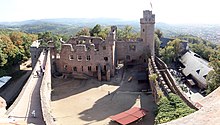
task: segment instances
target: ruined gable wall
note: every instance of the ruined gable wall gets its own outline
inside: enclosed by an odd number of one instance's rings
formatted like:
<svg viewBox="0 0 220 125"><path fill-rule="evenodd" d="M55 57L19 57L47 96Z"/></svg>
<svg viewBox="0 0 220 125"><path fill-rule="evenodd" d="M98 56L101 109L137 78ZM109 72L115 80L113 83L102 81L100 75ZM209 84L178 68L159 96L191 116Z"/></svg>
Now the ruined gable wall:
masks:
<svg viewBox="0 0 220 125"><path fill-rule="evenodd" d="M131 42L121 41L117 41L116 44L116 54L117 60L126 60L124 61L128 62L132 60L139 60L140 58L140 56L142 56L142 58L144 53L142 52L146 51L144 47L144 42L142 41ZM127 59L129 58L125 56L130 56L130 59ZM133 50L133 45L136 48L134 49Z"/></svg>
<svg viewBox="0 0 220 125"><path fill-rule="evenodd" d="M95 48L96 48L94 44L89 44L91 45L87 46L83 44L73 45L73 46L69 44L62 45L62 49L60 55L60 59L57 60L57 68L59 72L70 73L74 72L72 68L77 67L77 72L81 73L85 73L92 76L94 72L97 72L96 66L97 66L100 64L103 70L105 65L109 65L111 70L111 75L114 75L114 69L115 67L112 62L113 60L112 52L113 50L112 45L108 43L110 42L106 42L105 43L104 41L99 44L98 52ZM78 60L78 56L81 56L81 60ZM90 56L90 60L87 59L87 56ZM89 71L89 66L91 66L91 71ZM104 60L107 56L108 60ZM64 68L65 66L66 64L66 69ZM72 47L73 49L70 48Z"/></svg>

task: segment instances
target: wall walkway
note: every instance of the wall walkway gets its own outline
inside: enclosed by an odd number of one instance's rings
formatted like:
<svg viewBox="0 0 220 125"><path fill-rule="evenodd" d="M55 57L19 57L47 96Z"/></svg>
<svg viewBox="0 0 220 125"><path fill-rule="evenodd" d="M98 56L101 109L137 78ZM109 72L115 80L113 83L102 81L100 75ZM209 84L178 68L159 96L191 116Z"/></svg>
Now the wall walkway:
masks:
<svg viewBox="0 0 220 125"><path fill-rule="evenodd" d="M6 115L13 117L15 120L16 121L20 122L18 121L29 123L27 124L31 123L35 124L44 125L45 123L42 116L40 92L40 88L42 80L42 74L43 73L39 73L40 76L38 76L36 71L38 71L40 72L40 66L45 63L46 59L46 53L42 52L41 53L38 59L39 60L33 70L29 78L18 97L17 98L10 108L7 110Z"/></svg>

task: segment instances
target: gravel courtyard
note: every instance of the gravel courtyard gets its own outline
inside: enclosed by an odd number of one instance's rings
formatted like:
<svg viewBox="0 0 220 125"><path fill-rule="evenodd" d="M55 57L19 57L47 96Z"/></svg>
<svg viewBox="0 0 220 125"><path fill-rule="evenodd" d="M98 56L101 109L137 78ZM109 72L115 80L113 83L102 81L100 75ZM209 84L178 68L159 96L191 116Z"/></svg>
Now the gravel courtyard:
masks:
<svg viewBox="0 0 220 125"><path fill-rule="evenodd" d="M100 82L93 78L86 80L65 79L53 78L52 83L53 90L52 93L52 102L51 104L53 117L54 117L58 125L117 125L117 123L111 121L110 116L114 115L127 110L134 106L143 108L149 111L147 116L146 116L140 121L130 124L133 125L153 125L154 119L154 113L156 105L153 101L152 95L148 95L140 91L146 90L146 83L138 83L138 81L132 78L132 81L128 82L129 77L133 75L137 71L133 69L132 70L125 71L123 75L119 73L111 82Z"/></svg>

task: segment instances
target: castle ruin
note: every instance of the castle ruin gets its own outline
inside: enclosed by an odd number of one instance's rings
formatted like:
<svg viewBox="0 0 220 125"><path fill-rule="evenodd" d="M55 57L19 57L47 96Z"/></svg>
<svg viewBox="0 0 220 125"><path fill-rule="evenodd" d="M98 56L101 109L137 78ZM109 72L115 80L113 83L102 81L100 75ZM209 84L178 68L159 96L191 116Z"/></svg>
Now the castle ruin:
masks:
<svg viewBox="0 0 220 125"><path fill-rule="evenodd" d="M150 10L144 10L143 13L143 18L140 19L140 24L141 28L140 33L142 37L135 40L121 41L116 39L117 26L112 26L110 32L105 40L99 37L84 36L74 37L70 38L68 42L62 43L61 52L56 54L55 48L51 48L51 54L55 64L56 70L57 71L65 75L70 75L76 77L80 75L85 76L83 75L97 77L99 81L105 80L109 81L111 76L112 78L115 74L115 70L118 63L122 62L126 65L137 64L143 64L147 62L149 56L154 56L154 32L155 16ZM31 46L32 63L35 64L36 60L37 47Z"/></svg>

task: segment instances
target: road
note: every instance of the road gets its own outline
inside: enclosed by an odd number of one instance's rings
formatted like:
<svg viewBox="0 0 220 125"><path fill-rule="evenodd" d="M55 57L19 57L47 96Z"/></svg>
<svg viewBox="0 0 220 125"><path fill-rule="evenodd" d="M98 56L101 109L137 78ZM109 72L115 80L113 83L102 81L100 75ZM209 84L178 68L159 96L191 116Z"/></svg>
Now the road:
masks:
<svg viewBox="0 0 220 125"><path fill-rule="evenodd" d="M45 124L43 120L41 107L40 96L40 88L42 79L43 77L41 72L40 74L39 72L40 76L37 76L36 70L40 72L40 65L42 65L42 63L45 63L45 56L42 52L39 58L40 61L38 61L35 67L35 68L30 76L30 77L20 94L16 100L13 105L15 105L10 109L9 107L10 112L9 110L8 116L12 117L17 122L25 122L29 124L31 123L34 124L39 125L43 125Z"/></svg>

